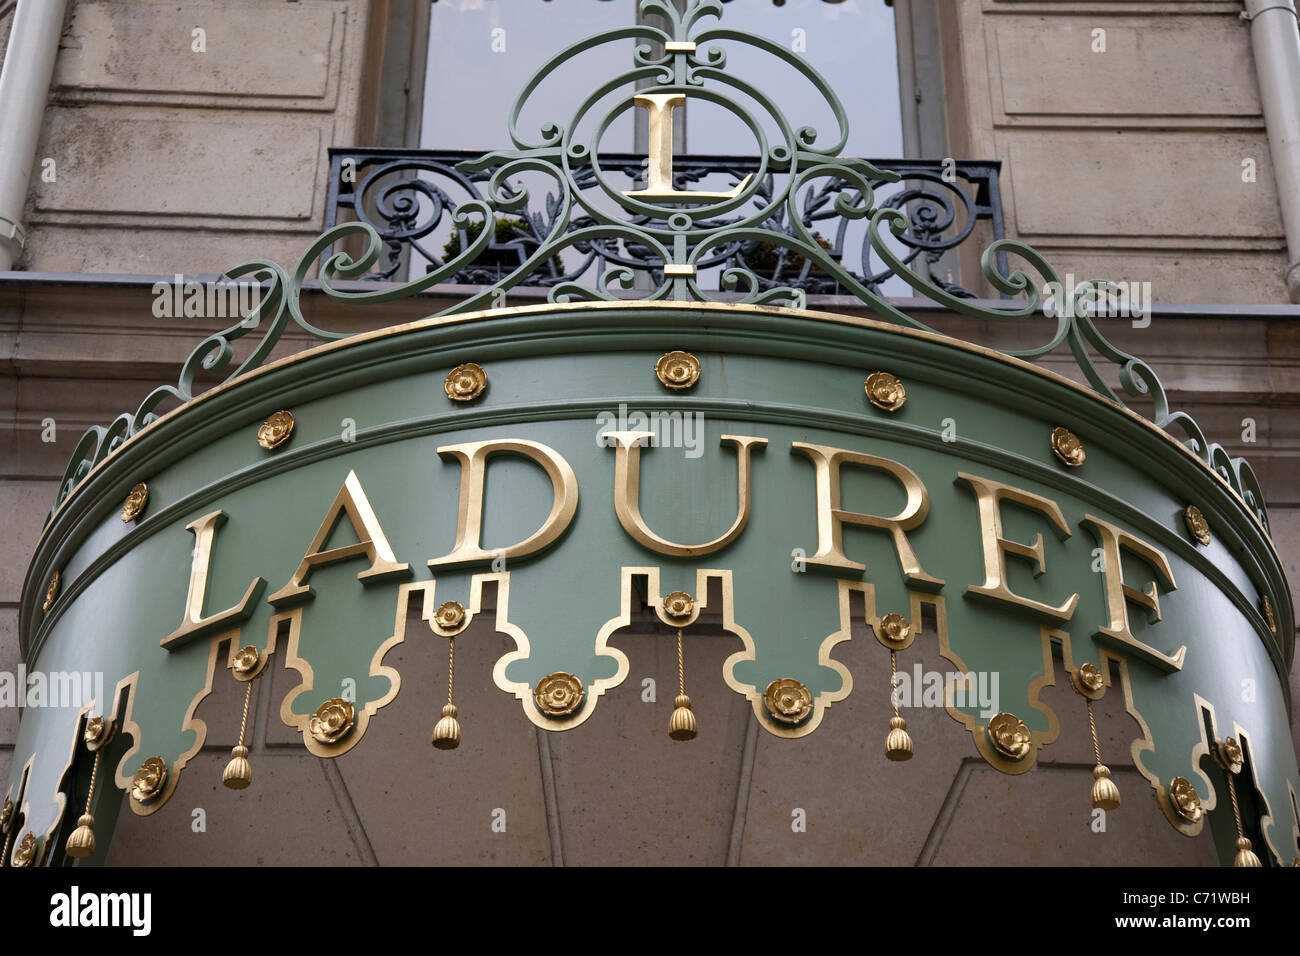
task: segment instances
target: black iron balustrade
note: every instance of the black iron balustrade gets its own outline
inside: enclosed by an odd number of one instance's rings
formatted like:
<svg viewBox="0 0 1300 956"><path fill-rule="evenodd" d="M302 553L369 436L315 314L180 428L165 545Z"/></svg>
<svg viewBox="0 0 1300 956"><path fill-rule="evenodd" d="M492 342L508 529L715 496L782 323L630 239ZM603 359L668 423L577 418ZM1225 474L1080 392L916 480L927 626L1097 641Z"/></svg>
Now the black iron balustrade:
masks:
<svg viewBox="0 0 1300 956"><path fill-rule="evenodd" d="M490 172L461 173L455 165L482 155L478 151L381 148L332 148L325 227L356 219L372 225L386 248L367 280L384 281L415 279L455 256L477 233L453 227L450 214L468 199L480 199ZM900 174L899 183L874 182L876 205L905 211L908 228L895 237L897 255L910 267L953 295L973 298L976 294L953 281L951 257L943 268L939 262L970 237L981 221L990 227L975 240L980 248L1005 235L999 185L1000 161L956 161L950 160L871 160L877 167ZM833 257L875 293L894 272L872 250L863 220L848 220L834 206L840 191L856 192L843 181L831 179L806 186L797 201L801 219ZM450 279L453 284L489 286L515 270L553 229L561 206L554 195L534 195L530 207L497 216L494 236L485 253ZM714 247L697 265L701 271L741 265L757 276L761 288L796 287L811 295L842 293L840 284L797 253L766 243L738 240ZM649 283L661 282L663 261L647 248L619 240L596 240L576 245L537 267L519 284L544 288L621 267L645 274ZM674 156L674 188L730 188L758 170L758 160L750 156ZM645 188L645 155L612 152L600 155L600 166L609 180L625 177L628 189ZM774 173L768 172L753 201L761 204L772 196ZM574 173L579 188L599 190L590 167ZM593 224L591 217L574 216L569 231ZM765 227L789 234L789 224L772 218ZM1005 253L998 253L998 270L1006 275Z"/></svg>

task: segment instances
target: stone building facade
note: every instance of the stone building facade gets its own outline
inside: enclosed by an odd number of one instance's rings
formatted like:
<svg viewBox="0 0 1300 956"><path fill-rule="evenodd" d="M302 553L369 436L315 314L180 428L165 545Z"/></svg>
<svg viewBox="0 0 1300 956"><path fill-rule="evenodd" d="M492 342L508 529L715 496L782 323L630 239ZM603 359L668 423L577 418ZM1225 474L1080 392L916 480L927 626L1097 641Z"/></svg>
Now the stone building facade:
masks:
<svg viewBox="0 0 1300 956"><path fill-rule="evenodd" d="M75 440L173 377L191 348L220 324L201 317L157 318L155 284L179 274L211 277L252 257L292 264L327 222L331 147L416 145L429 5L409 0L68 0L22 221L27 241L11 272L0 273L0 505L6 520L0 576L0 670L17 671L19 590ZM550 864L879 862L965 864L1217 862L1209 840L1186 840L1152 813L1115 814L1106 841L1074 847L1063 834L1087 832L1091 756L1084 716L1059 685L1045 694L1061 703L1062 739L1023 780L1000 774L957 745L920 748L911 771L929 784L901 791L859 757L879 750L879 739L815 734L796 750L758 730L745 700L729 695L696 701L703 733L685 756L665 737L649 750L629 743L638 697L607 698L603 721L569 734L549 734L519 722L515 701L494 692L476 696L475 725L502 729L464 742L454 776L430 756L394 769L395 754L428 753L426 702L401 695L364 745L335 762L306 754L276 717L279 674L259 686L250 723L258 784L242 793L222 789L220 775L237 734L241 687L221 683L201 707L209 738L187 772L188 792L150 818L121 811L107 863L142 863L507 863ZM1107 327L1113 341L1158 369L1172 399L1230 451L1251 461L1267 496L1273 538L1293 586L1300 580L1300 305L1300 232L1289 236L1261 94L1251 30L1242 3L1196 0L1026 2L1005 0L894 0L907 148L917 156L1000 160L1005 234L1032 243L1064 274L1151 283L1151 323ZM1116 694L1096 708L1102 747L1123 793L1148 789L1124 758L1135 729ZM361 320L322 298L311 300L312 317L365 329L420 318L459 293L441 287ZM484 679L508 643L489 629L463 648L464 681ZM629 644L634 671L670 672L670 647ZM8 779L19 711L0 707L0 780ZM909 724L918 741L952 737L948 715L931 711ZM440 664L404 645L394 660L409 683ZM697 674L718 670L730 648L705 644L691 664ZM35 0L0 1L0 59L17 9ZM872 726L873 701L862 692L837 705ZM866 314L849 299L814 296L811 308ZM1024 331L983 329L989 342L1011 346ZM964 337L960 319L935 309L934 324ZM870 647L852 646L843 659L869 670ZM961 276L978 275L977 252L961 252ZM1294 13L1270 15L1269 29L1295 29ZM288 333L279 354L307 347L306 335ZM1072 363L1050 356L1043 365L1077 379ZM505 835L489 826L498 807L510 814ZM792 807L807 812L807 832L791 830ZM194 808L205 809L207 833L192 831ZM436 834L427 833L430 806L438 807ZM473 77L453 95L473 98ZM1300 116L1300 89L1285 107Z"/></svg>

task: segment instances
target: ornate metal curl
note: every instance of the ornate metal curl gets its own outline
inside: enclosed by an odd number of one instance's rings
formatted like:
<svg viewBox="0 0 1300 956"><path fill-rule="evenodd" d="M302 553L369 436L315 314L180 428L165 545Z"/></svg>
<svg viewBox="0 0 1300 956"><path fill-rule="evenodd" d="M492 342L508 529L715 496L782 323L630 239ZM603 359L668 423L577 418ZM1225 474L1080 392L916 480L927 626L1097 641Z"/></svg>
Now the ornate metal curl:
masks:
<svg viewBox="0 0 1300 956"><path fill-rule="evenodd" d="M225 382L263 364L291 320L318 340L347 337L308 323L301 309L302 286L319 259L319 288L331 298L362 305L395 301L455 279L492 282L433 315L461 313L489 307L498 294L530 280L549 288L549 301L610 300L628 293L640 299L707 300L739 291L743 302L804 306L808 291L848 292L888 322L934 332L880 295L880 282L897 275L919 294L959 314L980 320L1017 321L1043 314L1040 289L1063 288L1053 268L1023 242L998 237L982 252L980 273L990 286L1011 300L1000 306L974 300L970 291L932 278L927 267L973 228L978 212L964 191L936 192L947 181L930 171L895 172L865 160L840 157L849 132L846 112L820 74L781 44L722 27L701 28L701 22L723 15L721 0L696 0L682 13L666 0L640 0L642 14L658 14L668 29L639 24L595 35L557 52L524 87L507 117L511 148L448 164L405 158L371 169L351 197L356 221L331 226L312 243L289 273L270 261L253 260L226 274L259 278L264 298L237 324L204 340L186 361L176 385L156 389L134 412L87 431L75 448L50 517L97 464L155 419L163 401L189 402L199 370L221 374L233 361L232 342L259 328L262 337ZM737 117L756 139L756 161L685 163L671 180L678 193L666 202L628 195L610 177L642 178L641 157L602 157L598 144L613 121L635 106L625 91L639 81L655 92L710 102ZM1087 382L1107 399L1122 404L1121 395L1151 399L1157 426L1181 433L1183 442L1234 489L1267 529L1262 491L1251 467L1206 437L1187 413L1170 411L1165 390L1150 367L1108 342L1091 319L1092 304L1115 286L1094 279L1078 285L1069 301L1058 304L1054 330L1045 344L1006 353L1033 360L1067 344ZM520 131L520 116L537 86L555 69L599 45L636 40L633 68L594 88L566 124L549 119L530 137ZM713 41L746 45L794 67L824 99L836 119L833 143L820 147L817 129L794 126L768 96L728 70L725 50L707 45ZM338 289L333 281L367 276L387 249L378 279L397 276L402 242L416 247L429 265L419 278L362 291ZM692 199L687 190L720 167L735 195ZM421 244L450 210L456 240L442 258ZM554 182L540 213L529 211L530 192L515 176L539 173ZM393 181L404 170L437 172L467 194L458 205L444 188L421 179ZM866 230L856 274L847 267L846 229L860 219ZM511 251L518 263L498 266L494 277L480 261L488 249ZM1117 368L1119 392L1107 383L1089 350ZM346 237L361 236L365 249L356 258L333 247ZM878 204L876 187L902 182L901 191ZM838 219L833 241L817 234L816 224ZM718 290L706 290L699 274L717 269ZM384 236L367 219L371 209L387 223ZM633 289L637 271L650 273L649 288ZM1043 280L1006 264L1015 255ZM610 97L613 103L598 117L594 112ZM577 132L590 117L586 139Z"/></svg>

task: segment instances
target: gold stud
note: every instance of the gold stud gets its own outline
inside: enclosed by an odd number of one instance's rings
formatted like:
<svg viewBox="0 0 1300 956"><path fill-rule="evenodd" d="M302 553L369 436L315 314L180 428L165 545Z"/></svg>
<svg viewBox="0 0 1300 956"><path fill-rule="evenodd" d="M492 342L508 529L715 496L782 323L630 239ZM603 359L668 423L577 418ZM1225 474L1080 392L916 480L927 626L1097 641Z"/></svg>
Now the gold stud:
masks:
<svg viewBox="0 0 1300 956"><path fill-rule="evenodd" d="M35 859L37 846L35 836L29 832L23 835L13 853L11 861L13 866L17 868L23 868L30 867Z"/></svg>
<svg viewBox="0 0 1300 956"><path fill-rule="evenodd" d="M892 612L883 616L873 626L873 631L880 642L892 650L903 650L912 643L913 633L910 623L900 614Z"/></svg>
<svg viewBox="0 0 1300 956"><path fill-rule="evenodd" d="M271 415L258 429L257 434L258 444L265 450L274 450L288 441L294 429L295 419L291 412L282 410Z"/></svg>
<svg viewBox="0 0 1300 956"><path fill-rule="evenodd" d="M241 681L246 681L252 678L257 672L262 659L260 653L256 647L249 645L241 648L235 655L232 666L234 676Z"/></svg>
<svg viewBox="0 0 1300 956"><path fill-rule="evenodd" d="M1081 686L1081 690L1091 693L1095 693L1101 691L1104 685L1104 677L1100 669L1095 665L1089 662L1081 665L1078 670L1078 682Z"/></svg>
<svg viewBox="0 0 1300 956"><path fill-rule="evenodd" d="M683 351L671 351L660 357L655 366L655 372L658 379L663 385L677 390L690 388L698 382L701 374L701 364L695 356Z"/></svg>
<svg viewBox="0 0 1300 956"><path fill-rule="evenodd" d="M120 517L123 522L131 522L142 514L146 506L149 494L147 484L140 482L132 487L124 502Z"/></svg>
<svg viewBox="0 0 1300 956"><path fill-rule="evenodd" d="M153 756L144 761L133 777L130 791L133 799L142 804L146 804L153 801L162 793L168 774L168 767L160 756Z"/></svg>
<svg viewBox="0 0 1300 956"><path fill-rule="evenodd" d="M456 633L464 629L468 623L468 618L466 610L463 605L455 601L447 601L439 606L434 615L434 622L444 634Z"/></svg>
<svg viewBox="0 0 1300 956"><path fill-rule="evenodd" d="M1261 596L1261 609L1267 625L1272 633L1276 635L1278 629L1273 607L1270 598L1266 594Z"/></svg>
<svg viewBox="0 0 1300 956"><path fill-rule="evenodd" d="M871 404L886 411L893 412L904 406L906 399L906 389L900 380L892 374L878 370L865 380L865 392Z"/></svg>
<svg viewBox="0 0 1300 956"><path fill-rule="evenodd" d="M540 679L534 691L534 700L539 710L547 716L557 718L567 716L576 711L582 703L584 695L584 685L573 675L563 672L557 672Z"/></svg>
<svg viewBox="0 0 1300 956"><path fill-rule="evenodd" d="M1058 459L1068 466L1077 467L1083 464L1086 458L1086 454L1078 437L1071 431L1063 427L1056 427L1051 434L1051 446Z"/></svg>
<svg viewBox="0 0 1300 956"><path fill-rule="evenodd" d="M664 613L667 617L675 619L683 619L689 617L694 611L695 603L690 595L682 591L673 591L663 599L662 605Z"/></svg>
<svg viewBox="0 0 1300 956"><path fill-rule="evenodd" d="M464 363L453 369L447 376L444 383L444 390L447 397L453 401L468 402L482 394L486 387L487 379L485 369L474 363Z"/></svg>
<svg viewBox="0 0 1300 956"><path fill-rule="evenodd" d="M1187 528L1194 538L1202 545L1209 545L1212 540L1208 522L1198 507L1194 505L1188 505L1184 512L1184 517Z"/></svg>
<svg viewBox="0 0 1300 956"><path fill-rule="evenodd" d="M764 701L770 715L779 722L790 725L802 723L812 712L812 697L806 686L792 678L782 678L769 684L765 691Z"/></svg>
<svg viewBox="0 0 1300 956"><path fill-rule="evenodd" d="M352 703L342 698L334 698L322 703L310 721L309 730L314 739L323 744L334 744L344 738L352 729L354 722L354 709Z"/></svg>
<svg viewBox="0 0 1300 956"><path fill-rule="evenodd" d="M1028 755L1031 749L1031 735L1026 725L1012 714L1004 712L993 716L987 726L987 734L997 752L1012 760L1019 760Z"/></svg>
<svg viewBox="0 0 1300 956"><path fill-rule="evenodd" d="M1191 823L1198 823L1202 818L1204 812L1200 798L1192 784L1185 778L1180 776L1172 779L1169 788L1169 796L1174 809L1182 818Z"/></svg>
<svg viewBox="0 0 1300 956"><path fill-rule="evenodd" d="M1225 772L1235 775L1240 773L1244 764L1244 754L1238 741L1231 736L1216 743L1213 753L1216 761Z"/></svg>
<svg viewBox="0 0 1300 956"><path fill-rule="evenodd" d="M56 570L49 579L46 590L42 606L42 611L48 613L58 596L61 588L61 578L60 573Z"/></svg>
<svg viewBox="0 0 1300 956"><path fill-rule="evenodd" d="M897 714L890 719L890 730L886 738L885 753L887 759L897 762L909 760L913 757L913 746L911 738L906 729L906 721Z"/></svg>
<svg viewBox="0 0 1300 956"><path fill-rule="evenodd" d="M115 733L115 724L111 721L102 716L94 716L87 719L83 734L83 741L89 751L97 752L111 742Z"/></svg>

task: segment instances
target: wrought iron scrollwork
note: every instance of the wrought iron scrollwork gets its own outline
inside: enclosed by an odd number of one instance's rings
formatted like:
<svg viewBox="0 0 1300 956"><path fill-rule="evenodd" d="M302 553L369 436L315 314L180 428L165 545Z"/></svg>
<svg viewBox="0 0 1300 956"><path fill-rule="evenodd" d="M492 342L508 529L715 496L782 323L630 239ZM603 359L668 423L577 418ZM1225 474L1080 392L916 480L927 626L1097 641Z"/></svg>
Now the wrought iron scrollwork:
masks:
<svg viewBox="0 0 1300 956"><path fill-rule="evenodd" d="M803 307L809 292L831 291L854 297L883 319L908 328L934 331L880 293L885 279L898 276L918 294L969 318L1006 322L1036 319L1051 334L1041 345L1007 352L1031 360L1067 345L1089 385L1113 402L1143 396L1153 401L1157 425L1172 431L1237 493L1267 529L1262 492L1251 467L1208 439L1188 414L1170 410L1164 388L1148 366L1109 343L1092 320L1092 305L1115 287L1094 279L1053 295L1055 322L1042 322L1045 291L1065 289L1053 269L1030 245L1002 236L995 163L957 165L956 172L973 188L955 189L936 163L880 163L842 157L848 129L846 113L822 77L786 46L710 23L724 13L720 0L696 0L682 13L668 0L640 0L642 14L658 14L666 29L639 23L590 37L559 51L526 84L507 117L511 148L480 154L344 152L334 155L331 208L351 208L355 221L334 223L309 246L291 271L259 259L227 273L262 280L265 297L242 322L203 341L184 365L177 385L155 390L136 411L82 436L62 481L55 511L93 467L153 420L162 400L189 401L198 369L222 373L233 363L232 341L258 329L262 338L226 382L263 363L290 320L321 341L348 335L318 328L305 320L300 303L304 282L319 261L318 284L324 295L361 306L406 298L439 284L459 282L473 287L437 315L493 308L499 293L526 283L547 288L550 301L626 298L701 301L722 298ZM641 158L600 153L604 131L635 102L620 92L639 84L638 93L702 99L733 114L755 137L751 158L707 157L677 160L666 201L636 192L645 181ZM519 126L523 108L545 77L587 50L632 39L636 44L631 69L595 87L565 123L549 120L527 135ZM795 127L764 92L727 68L726 43L747 46L795 69L826 100L836 127L827 138L810 126ZM980 256L980 276L1004 301L975 300L967 289L929 274L936 260L969 236L982 219L989 219L993 237ZM413 278L399 279L407 249L423 261ZM445 217L454 235L437 251L429 243ZM334 282L378 278L373 289L337 288ZM726 190L693 190L711 177L722 177ZM365 246L357 255L334 248L350 237ZM539 176L546 184L537 203L531 193ZM1113 365L1118 391L1102 374ZM1013 255L1031 270L1009 268Z"/></svg>
<svg viewBox="0 0 1300 956"><path fill-rule="evenodd" d="M458 253L465 238L448 228L451 215L462 201L483 199L480 187L491 175L486 169L466 174L457 166L479 160L484 154L471 151L358 148L332 148L326 228L350 219L370 224L380 236L385 251L365 280L394 281L402 273L418 276ZM992 240L1003 238L998 161L872 160L870 164L893 176L876 178L871 184L877 192L895 180L899 187L882 198L880 207L901 210L907 217L907 228L896 237L904 261L953 294L970 298L976 294L935 270L945 255L969 240L983 221ZM842 181L829 180L804 190L798 200L799 217L821 245L865 286L878 293L894 271L875 254L866 232L836 211L835 202L846 187ZM699 265L701 269L737 265L750 270L761 288L795 287L810 295L847 294L837 281L797 254L758 240L734 241L715 248ZM550 231L561 204L553 193L544 197L540 208L500 217L485 256L450 277L450 285L494 284L520 264ZM595 241L576 244L573 256L548 262L518 283L524 286L551 287L620 266L647 276L656 287L662 280L662 263L645 245ZM712 180L734 185L758 170L758 160L741 156L686 156L675 159L673 185L683 191ZM645 188L645 156L613 152L600 157L602 167L632 190ZM770 171L756 187L754 203L767 206L779 189L778 174ZM785 208L778 207L764 228L791 235ZM596 184L590 167L574 170L573 188L588 191ZM591 217L579 216L569 226L578 230L595 224ZM644 226L651 218L643 215L630 220ZM860 204L860 196L849 196L850 204Z"/></svg>

